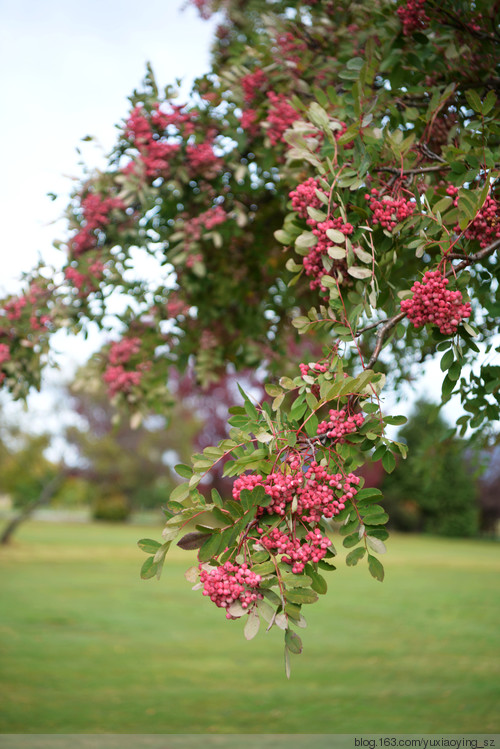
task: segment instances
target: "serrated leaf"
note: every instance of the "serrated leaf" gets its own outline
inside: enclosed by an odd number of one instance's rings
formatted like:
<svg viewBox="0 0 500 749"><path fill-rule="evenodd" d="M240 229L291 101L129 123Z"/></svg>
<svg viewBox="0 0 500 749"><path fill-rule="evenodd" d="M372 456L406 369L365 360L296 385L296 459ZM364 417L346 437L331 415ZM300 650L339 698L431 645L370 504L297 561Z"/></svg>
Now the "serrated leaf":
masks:
<svg viewBox="0 0 500 749"><path fill-rule="evenodd" d="M362 280L372 277L372 271L366 268L362 268L357 266L352 266L348 268L348 273L355 278Z"/></svg>
<svg viewBox="0 0 500 749"><path fill-rule="evenodd" d="M142 539L137 542L138 547L143 551L149 554L155 554L157 550L161 547L161 544L157 541L150 539Z"/></svg>
<svg viewBox="0 0 500 749"><path fill-rule="evenodd" d="M198 554L198 558L200 562L204 562L208 561L217 556L220 551L221 543L222 539L220 533L215 532L208 537L205 535L206 540L201 547Z"/></svg>
<svg viewBox="0 0 500 749"><path fill-rule="evenodd" d="M211 495L212 503L218 507L220 508L223 507L223 502L222 498L220 494L216 488L211 489Z"/></svg>
<svg viewBox="0 0 500 749"><path fill-rule="evenodd" d="M317 237L313 233L308 231L305 231L296 238L295 242L295 246L298 248L307 249L313 246L317 243Z"/></svg>
<svg viewBox="0 0 500 749"><path fill-rule="evenodd" d="M179 464L175 466L175 470L177 474L183 478L188 479L192 477L193 471L192 467L188 466L184 464Z"/></svg>
<svg viewBox="0 0 500 749"><path fill-rule="evenodd" d="M371 549L377 553L382 554L386 553L387 550L382 540L378 538L373 535L367 535L366 538L367 544Z"/></svg>
<svg viewBox="0 0 500 749"><path fill-rule="evenodd" d="M189 496L189 484L183 483L178 486L174 489L170 495L170 500L177 501L181 502Z"/></svg>
<svg viewBox="0 0 500 749"><path fill-rule="evenodd" d="M285 591L285 599L293 603L302 604L308 604L313 603L318 600L318 595L314 591L310 589L298 588L293 588L295 589Z"/></svg>
<svg viewBox="0 0 500 749"><path fill-rule="evenodd" d="M389 450L382 456L382 463L384 470L388 473L392 472L396 466L396 460L393 454Z"/></svg>
<svg viewBox="0 0 500 749"><path fill-rule="evenodd" d="M302 642L300 637L296 633L289 629L287 629L285 633L285 641L286 645L291 653L296 654L300 654L302 651Z"/></svg>
<svg viewBox="0 0 500 749"><path fill-rule="evenodd" d="M345 243L346 237L343 233L338 230L334 229L327 229L326 234L329 239L337 245Z"/></svg>
<svg viewBox="0 0 500 749"><path fill-rule="evenodd" d="M384 580L384 568L380 561L374 556L369 554L368 557L368 564L370 573L373 577L381 582Z"/></svg>
<svg viewBox="0 0 500 749"><path fill-rule="evenodd" d="M346 548L350 548L358 544L360 539L359 536L358 531L347 536L343 539L343 546Z"/></svg>
<svg viewBox="0 0 500 749"><path fill-rule="evenodd" d="M291 243L292 239L291 235L287 232L282 229L279 229L274 232L274 236L276 240L282 244L287 245Z"/></svg>
<svg viewBox="0 0 500 749"><path fill-rule="evenodd" d="M443 372L448 370L453 363L454 359L454 353L452 349L448 349L444 354L440 361L440 367Z"/></svg>
<svg viewBox="0 0 500 749"><path fill-rule="evenodd" d="M259 630L260 624L260 619L255 609L249 613L244 629L244 635L247 640L253 639L257 634Z"/></svg>
<svg viewBox="0 0 500 749"><path fill-rule="evenodd" d="M154 562L153 556L147 558L142 566L140 576L143 579L149 579L155 576L157 572L158 565Z"/></svg>
<svg viewBox="0 0 500 749"><path fill-rule="evenodd" d="M352 550L346 557L346 562L347 566L355 566L364 556L366 552L365 547L359 547Z"/></svg>

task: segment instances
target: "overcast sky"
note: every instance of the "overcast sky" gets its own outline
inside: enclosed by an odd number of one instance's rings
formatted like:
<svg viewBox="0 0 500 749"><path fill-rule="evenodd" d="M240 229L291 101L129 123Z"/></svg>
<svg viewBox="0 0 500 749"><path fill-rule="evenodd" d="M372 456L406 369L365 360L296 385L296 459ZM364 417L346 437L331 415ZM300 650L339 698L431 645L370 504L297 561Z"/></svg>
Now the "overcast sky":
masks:
<svg viewBox="0 0 500 749"><path fill-rule="evenodd" d="M2 73L2 178L0 183L2 214L2 262L0 276L0 293L16 288L15 280L36 263L39 251L48 259L57 262L59 253L51 249L52 241L64 234L64 224L52 225L64 209L71 186L70 178L80 175L76 146L83 145L85 160L97 163L98 153L95 146L81 144L81 139L89 134L96 136L107 153L114 143L114 125L126 115L128 107L127 97L144 77L146 60L151 62L161 86L183 77L188 83L207 70L213 23L204 22L191 6L181 12L182 0L149 0L145 3L128 0L91 0L76 3L69 0L1 0L0 61ZM47 197L48 191L60 194L62 198L53 204Z"/></svg>

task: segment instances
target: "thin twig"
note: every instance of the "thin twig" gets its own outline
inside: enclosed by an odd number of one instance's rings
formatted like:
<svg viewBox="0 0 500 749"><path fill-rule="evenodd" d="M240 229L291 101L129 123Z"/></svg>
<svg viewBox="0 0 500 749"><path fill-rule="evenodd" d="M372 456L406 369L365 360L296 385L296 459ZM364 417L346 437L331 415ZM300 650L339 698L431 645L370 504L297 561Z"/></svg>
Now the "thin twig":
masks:
<svg viewBox="0 0 500 749"><path fill-rule="evenodd" d="M434 166L423 167L417 168L405 169L401 170L396 167L380 167L375 169L374 171L381 172L388 172L397 175L408 175L425 173L439 171L450 168L446 165L436 165Z"/></svg>

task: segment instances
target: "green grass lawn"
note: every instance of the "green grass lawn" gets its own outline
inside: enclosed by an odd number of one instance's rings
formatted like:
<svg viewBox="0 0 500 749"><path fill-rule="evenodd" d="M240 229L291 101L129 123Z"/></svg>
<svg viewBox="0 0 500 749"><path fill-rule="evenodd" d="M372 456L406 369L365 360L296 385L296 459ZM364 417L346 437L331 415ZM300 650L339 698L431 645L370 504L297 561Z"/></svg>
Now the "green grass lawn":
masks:
<svg viewBox="0 0 500 749"><path fill-rule="evenodd" d="M384 584L370 578L365 564L349 569L343 563L328 577L330 590L317 604L304 608L309 627L303 631L304 653L293 658L291 681L284 677L282 633L276 629L248 643L243 637L241 621L226 622L225 615L185 581L182 573L192 562L193 554L175 549L160 580L140 581L138 571L145 557L134 545L140 537L159 537L159 530L150 528L32 523L22 527L10 548L0 550L2 585L0 624L0 731L4 733L328 734L337 733L490 733L499 731L500 549L495 543L396 535L389 543Z"/></svg>

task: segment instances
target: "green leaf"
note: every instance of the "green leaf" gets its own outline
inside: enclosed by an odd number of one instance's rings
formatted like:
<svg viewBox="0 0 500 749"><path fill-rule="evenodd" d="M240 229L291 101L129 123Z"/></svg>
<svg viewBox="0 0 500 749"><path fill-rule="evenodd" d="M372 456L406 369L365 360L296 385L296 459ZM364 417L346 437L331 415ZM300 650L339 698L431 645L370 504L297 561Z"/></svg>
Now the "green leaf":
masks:
<svg viewBox="0 0 500 749"><path fill-rule="evenodd" d="M368 515L366 518L366 525L372 526L373 525L383 525L388 521L389 517L387 513L380 513L382 514Z"/></svg>
<svg viewBox="0 0 500 749"><path fill-rule="evenodd" d="M465 94L466 99L472 109L477 112L481 114L482 108L481 101L478 94L475 90L467 90Z"/></svg>
<svg viewBox="0 0 500 749"><path fill-rule="evenodd" d="M364 556L366 552L365 547L359 547L352 550L346 557L346 564L349 566L355 566Z"/></svg>
<svg viewBox="0 0 500 749"><path fill-rule="evenodd" d="M400 415L396 415L394 416L390 416L384 417L384 422L389 425L397 426L401 425L406 424L408 420L406 416Z"/></svg>
<svg viewBox="0 0 500 749"><path fill-rule="evenodd" d="M440 362L440 367L443 372L449 369L453 363L454 359L454 353L452 349L448 349L444 354Z"/></svg>
<svg viewBox="0 0 500 749"><path fill-rule="evenodd" d="M253 573L263 576L274 573L276 568L272 561L268 561L258 564L254 564L251 569Z"/></svg>
<svg viewBox="0 0 500 749"><path fill-rule="evenodd" d="M363 280L372 277L372 271L366 268L362 268L357 266L352 266L348 268L348 273L352 276L357 279Z"/></svg>
<svg viewBox="0 0 500 749"><path fill-rule="evenodd" d="M381 554L386 553L386 549L385 545L382 540L373 535L376 532L380 532L377 530L366 536L366 540L368 545L371 549L377 553ZM384 529L384 531L387 537L388 533Z"/></svg>
<svg viewBox="0 0 500 749"><path fill-rule="evenodd" d="M396 460L393 454L389 451L387 451L382 458L382 464L385 471L389 473L393 471L396 466Z"/></svg>
<svg viewBox="0 0 500 749"><path fill-rule="evenodd" d="M215 532L210 535L201 547L198 556L199 562L205 562L210 560L218 555L220 551L222 538L220 533Z"/></svg>
<svg viewBox="0 0 500 749"><path fill-rule="evenodd" d="M302 651L302 642L300 637L296 633L289 629L285 630L285 642L288 649L291 653L296 654L300 654Z"/></svg>
<svg viewBox="0 0 500 749"><path fill-rule="evenodd" d="M218 507L223 507L223 502L222 498L220 494L216 488L211 489L211 495L212 503Z"/></svg>
<svg viewBox="0 0 500 749"><path fill-rule="evenodd" d="M317 593L310 589L298 588L293 588L295 589L285 591L285 599L293 603L302 604L308 604L313 603L319 599Z"/></svg>
<svg viewBox="0 0 500 749"><path fill-rule="evenodd" d="M247 640L251 640L257 635L260 625L260 619L256 611L252 610L249 614L244 628L244 635Z"/></svg>
<svg viewBox="0 0 500 749"><path fill-rule="evenodd" d="M349 548L354 546L358 544L360 540L358 532L355 532L350 535L346 536L343 540L343 544L345 548Z"/></svg>
<svg viewBox="0 0 500 749"><path fill-rule="evenodd" d="M189 496L189 484L183 483L178 486L174 489L170 495L170 500L177 501L181 502Z"/></svg>
<svg viewBox="0 0 500 749"><path fill-rule="evenodd" d="M193 469L191 467L184 464L179 464L175 466L175 470L177 474L183 478L188 479L190 479L193 473Z"/></svg>
<svg viewBox="0 0 500 749"><path fill-rule="evenodd" d="M312 564L308 563L306 566L306 570L307 574L311 579L311 586L314 591L321 595L326 594L328 587L327 582L321 574L315 570Z"/></svg>
<svg viewBox="0 0 500 749"><path fill-rule="evenodd" d="M143 579L149 579L155 576L157 572L158 565L154 561L154 557L152 556L145 561L141 568L140 577Z"/></svg>
<svg viewBox="0 0 500 749"><path fill-rule="evenodd" d="M381 582L384 580L384 570L383 566L379 560L375 556L368 554L368 564L370 573L373 577Z"/></svg>
<svg viewBox="0 0 500 749"><path fill-rule="evenodd" d="M139 548L146 553L151 554L155 554L157 550L161 547L160 543L154 540L150 539L142 539L137 542Z"/></svg>
<svg viewBox="0 0 500 749"><path fill-rule="evenodd" d="M274 231L274 236L276 240L282 244L287 245L291 244L292 239L291 235L287 232L281 229Z"/></svg>
<svg viewBox="0 0 500 749"><path fill-rule="evenodd" d="M487 115L496 104L497 98L495 91L490 90L487 95L482 105L482 114Z"/></svg>

